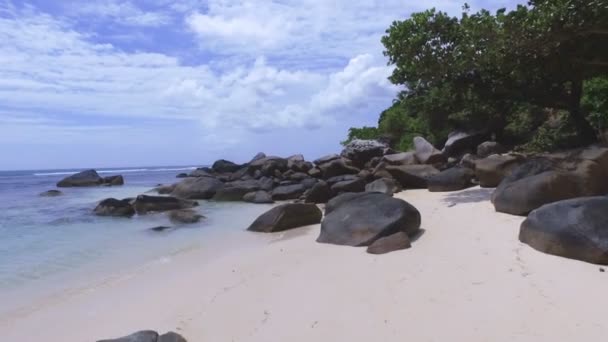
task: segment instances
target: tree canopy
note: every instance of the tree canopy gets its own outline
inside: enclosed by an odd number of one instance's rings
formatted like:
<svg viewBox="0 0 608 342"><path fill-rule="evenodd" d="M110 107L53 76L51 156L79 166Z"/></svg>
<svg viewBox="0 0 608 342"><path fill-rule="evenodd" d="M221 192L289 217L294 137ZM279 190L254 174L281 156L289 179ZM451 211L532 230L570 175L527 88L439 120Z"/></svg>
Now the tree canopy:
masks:
<svg viewBox="0 0 608 342"><path fill-rule="evenodd" d="M405 87L392 106L381 114L376 135L391 135L397 147L407 148L406 140L411 133L423 134L439 145L450 130L472 130L490 132L498 139L512 144L525 143L534 137L532 133L547 122L549 118L559 116L572 129L579 143L588 143L597 139L597 129L606 127L606 120L598 119L598 115L606 115L606 77L608 73L608 0L531 0L527 6L521 5L511 11L501 9L494 13L484 10L472 13L466 4L461 15L458 19L435 9L413 14L406 20L393 22L382 39L388 61L395 67L390 79L393 83Z"/></svg>

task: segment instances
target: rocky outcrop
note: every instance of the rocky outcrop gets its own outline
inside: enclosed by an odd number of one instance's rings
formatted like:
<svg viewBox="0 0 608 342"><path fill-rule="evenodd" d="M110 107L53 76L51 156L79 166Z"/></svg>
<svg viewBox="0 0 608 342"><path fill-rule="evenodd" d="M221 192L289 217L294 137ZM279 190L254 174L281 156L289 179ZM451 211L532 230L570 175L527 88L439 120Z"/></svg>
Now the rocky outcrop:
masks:
<svg viewBox="0 0 608 342"><path fill-rule="evenodd" d="M481 187L491 188L496 187L501 183L503 179L507 176L516 168L525 161L522 157L515 155L492 155L486 158L475 161L475 173Z"/></svg>
<svg viewBox="0 0 608 342"><path fill-rule="evenodd" d="M391 196L396 193L402 190L401 185L393 179L385 178L380 178L370 183L365 186L365 192L377 192L386 194Z"/></svg>
<svg viewBox="0 0 608 342"><path fill-rule="evenodd" d="M334 184L331 187L332 192L338 194L346 192L361 192L365 191L366 183L364 179L357 177L353 178L355 179L341 181Z"/></svg>
<svg viewBox="0 0 608 342"><path fill-rule="evenodd" d="M176 184L173 184L169 185L160 185L152 190L155 191L159 194L169 194L173 192L176 186Z"/></svg>
<svg viewBox="0 0 608 342"><path fill-rule="evenodd" d="M428 187L428 179L433 176L439 173L437 169L430 165L404 165L402 166L386 166L386 170L393 178L399 182L404 189L422 189Z"/></svg>
<svg viewBox="0 0 608 342"><path fill-rule="evenodd" d="M94 213L99 216L131 217L136 214L134 208L128 199L119 200L114 198L103 199L94 209Z"/></svg>
<svg viewBox="0 0 608 342"><path fill-rule="evenodd" d="M313 161L314 164L318 166L319 165L327 163L334 160L342 158L337 154L330 154L317 159Z"/></svg>
<svg viewBox="0 0 608 342"><path fill-rule="evenodd" d="M221 173L230 173L238 171L241 167L242 166L226 160L222 159L214 162L211 168L214 172Z"/></svg>
<svg viewBox="0 0 608 342"><path fill-rule="evenodd" d="M447 162L447 158L443 154L442 152L437 149L428 141L421 137L415 137L413 141L414 142L415 152L416 158L423 164L429 164L433 165L438 164L442 164Z"/></svg>
<svg viewBox="0 0 608 342"><path fill-rule="evenodd" d="M134 202L133 206L138 214L145 214L151 212L159 212L180 209L186 209L193 208L199 204L195 201L185 200L174 197L164 196L156 196L138 195Z"/></svg>
<svg viewBox="0 0 608 342"><path fill-rule="evenodd" d="M324 179L326 179L337 176L348 174L357 174L361 171L357 168L349 165L347 161L342 158L338 158L325 163L319 164L318 167L321 172Z"/></svg>
<svg viewBox="0 0 608 342"><path fill-rule="evenodd" d="M168 212L168 216L171 222L181 224L191 224L199 222L204 216L200 214L194 210L190 209L182 209L178 210L172 210Z"/></svg>
<svg viewBox="0 0 608 342"><path fill-rule="evenodd" d="M414 152L402 152L400 153L385 155L382 157L381 161L389 165L415 165L420 164Z"/></svg>
<svg viewBox="0 0 608 342"><path fill-rule="evenodd" d="M491 141L486 141L488 142L481 143L477 148L477 156L481 158L485 158L491 155L498 154L502 154L507 153L507 149L501 144L497 142Z"/></svg>
<svg viewBox="0 0 608 342"><path fill-rule="evenodd" d="M472 132L454 131L449 134L446 142L443 149L443 154L447 157L459 157L467 153L475 153L478 145L482 143L485 139L487 135L477 132Z"/></svg>
<svg viewBox="0 0 608 342"><path fill-rule="evenodd" d="M429 178L427 182L429 191L434 192L446 192L462 190L472 186L472 179L475 175L473 170L462 167L455 167L443 171Z"/></svg>
<svg viewBox="0 0 608 342"><path fill-rule="evenodd" d="M39 194L39 196L44 197L55 197L63 195L63 192L62 192L58 190L50 190L43 192Z"/></svg>
<svg viewBox="0 0 608 342"><path fill-rule="evenodd" d="M272 197L268 192L263 190L259 190L259 191L250 192L244 195L243 197L243 201L251 203L259 204L274 203L272 199Z"/></svg>
<svg viewBox="0 0 608 342"><path fill-rule="evenodd" d="M299 198L307 189L301 184L294 184L292 185L285 185L277 187L272 191L272 199L276 201L290 200Z"/></svg>
<svg viewBox="0 0 608 342"><path fill-rule="evenodd" d="M187 342L187 340L182 336L174 332L169 332L160 336L156 331L146 330L148 331L140 331L124 337L113 339L99 340L96 342Z"/></svg>
<svg viewBox="0 0 608 342"><path fill-rule="evenodd" d="M381 157L384 153L384 151L388 146L375 140L365 140L355 139L346 145L342 152L341 151L341 156L350 160L353 162L353 165L359 168L363 168L365 164L375 157Z"/></svg>
<svg viewBox="0 0 608 342"><path fill-rule="evenodd" d="M67 177L63 179L57 183L57 187L76 187L97 186L102 185L104 181L103 180L96 171L91 169L92 170L86 170Z"/></svg>
<svg viewBox="0 0 608 342"><path fill-rule="evenodd" d="M316 242L353 246L368 246L380 238L400 232L404 232L410 236L416 234L419 230L421 222L420 214L417 209L405 201L380 193L364 192L366 193L349 193L343 194L333 199L326 205L325 216L321 226L321 233Z"/></svg>
<svg viewBox="0 0 608 342"><path fill-rule="evenodd" d="M304 198L304 203L327 203L332 196L332 194L328 183L324 181L319 181L309 190L305 193Z"/></svg>
<svg viewBox="0 0 608 342"><path fill-rule="evenodd" d="M374 254L384 254L399 250L407 249L411 247L411 242L409 236L404 232L401 231L385 237L383 237L378 239L371 244L367 249L367 253Z"/></svg>
<svg viewBox="0 0 608 342"><path fill-rule="evenodd" d="M543 206L531 212L527 219L521 225L519 236L520 241L542 252L550 254L597 264L608 265L608 196L580 198L557 202Z"/></svg>
<svg viewBox="0 0 608 342"><path fill-rule="evenodd" d="M273 208L260 216L251 224L247 230L257 232L271 233L272 232L278 232L309 225L321 223L322 213L318 207L314 204L296 203L291 203L289 204L284 204Z"/></svg>
<svg viewBox="0 0 608 342"><path fill-rule="evenodd" d="M115 175L117 176L112 176L104 177L103 179L103 183L104 185L113 186L119 186L124 185L124 180L123 176L119 175Z"/></svg>
<svg viewBox="0 0 608 342"><path fill-rule="evenodd" d="M224 186L223 182L217 179L209 177L199 177L197 178L187 178L177 184L171 194L174 196L186 199L211 199L215 194L219 190Z"/></svg>

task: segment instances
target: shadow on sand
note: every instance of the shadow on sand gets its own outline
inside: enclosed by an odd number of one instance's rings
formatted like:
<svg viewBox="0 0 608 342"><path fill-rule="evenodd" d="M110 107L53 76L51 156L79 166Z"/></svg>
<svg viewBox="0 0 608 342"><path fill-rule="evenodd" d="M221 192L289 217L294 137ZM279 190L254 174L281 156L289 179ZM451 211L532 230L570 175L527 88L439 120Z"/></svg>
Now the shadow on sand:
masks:
<svg viewBox="0 0 608 342"><path fill-rule="evenodd" d="M468 190L449 194L441 200L450 207L460 204L473 203L477 203L491 200L492 193L494 192L494 188L476 188Z"/></svg>

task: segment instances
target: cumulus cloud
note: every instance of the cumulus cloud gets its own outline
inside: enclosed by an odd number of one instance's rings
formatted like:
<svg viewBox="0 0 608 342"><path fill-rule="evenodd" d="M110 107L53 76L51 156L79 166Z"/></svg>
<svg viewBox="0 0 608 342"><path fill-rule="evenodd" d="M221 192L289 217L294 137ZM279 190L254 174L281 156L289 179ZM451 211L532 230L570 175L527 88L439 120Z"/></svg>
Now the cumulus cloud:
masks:
<svg viewBox="0 0 608 342"><path fill-rule="evenodd" d="M157 11L144 11L131 2L124 0L98 0L87 2L74 4L68 7L68 14L79 16L87 16L94 20L101 20L108 19L121 24L131 26L163 26L169 24L172 19L168 13Z"/></svg>

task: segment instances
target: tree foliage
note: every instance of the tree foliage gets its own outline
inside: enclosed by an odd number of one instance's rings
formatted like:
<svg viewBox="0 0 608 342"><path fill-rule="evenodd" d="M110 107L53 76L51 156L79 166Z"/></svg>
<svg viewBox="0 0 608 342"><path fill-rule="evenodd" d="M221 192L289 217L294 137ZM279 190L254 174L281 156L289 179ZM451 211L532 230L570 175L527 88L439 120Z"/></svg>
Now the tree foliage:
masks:
<svg viewBox="0 0 608 342"><path fill-rule="evenodd" d="M396 66L389 80L405 87L392 106L381 114L377 134L391 134L398 145L403 145L402 140L413 133L424 134L439 145L448 131L454 129L483 131L494 134L499 140L515 144L525 143L533 137L517 129L534 132L541 127L550 134L550 125L545 125L552 111L564 110L560 117L573 127L579 143L589 143L597 137L595 129L607 127L606 114L607 82L602 76L608 75L608 0L531 0L527 6L521 5L508 13L504 8L494 13L484 10L472 14L466 5L459 19L434 9L412 14L409 19L395 22L388 28L382 40L389 63Z"/></svg>

